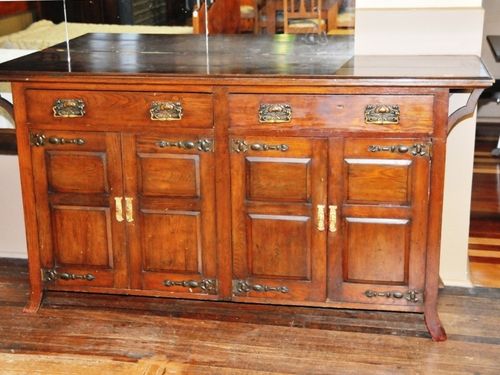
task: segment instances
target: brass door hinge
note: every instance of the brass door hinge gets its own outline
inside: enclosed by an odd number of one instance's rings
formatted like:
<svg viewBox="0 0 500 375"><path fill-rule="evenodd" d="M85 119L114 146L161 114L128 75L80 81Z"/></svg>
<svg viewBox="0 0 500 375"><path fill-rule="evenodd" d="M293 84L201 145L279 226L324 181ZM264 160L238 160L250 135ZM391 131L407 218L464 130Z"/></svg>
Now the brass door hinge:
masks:
<svg viewBox="0 0 500 375"><path fill-rule="evenodd" d="M217 294L217 280L213 279L191 280L184 280L176 281L167 279L162 282L165 287L172 287L176 286L188 288L188 292L193 292L193 289L200 289L202 293L211 294Z"/></svg>
<svg viewBox="0 0 500 375"><path fill-rule="evenodd" d="M233 280L233 294L238 295L245 294L251 292L269 292L288 293L290 289L286 286L271 286L259 284L253 284L245 280Z"/></svg>

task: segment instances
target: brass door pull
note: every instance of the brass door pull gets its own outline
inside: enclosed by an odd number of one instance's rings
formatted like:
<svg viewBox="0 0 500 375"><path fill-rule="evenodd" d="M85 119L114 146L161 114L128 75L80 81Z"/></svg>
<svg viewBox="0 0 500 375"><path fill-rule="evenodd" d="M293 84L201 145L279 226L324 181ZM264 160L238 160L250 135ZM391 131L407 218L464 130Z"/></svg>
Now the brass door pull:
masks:
<svg viewBox="0 0 500 375"><path fill-rule="evenodd" d="M115 202L115 217L118 222L123 222L124 218L123 216L122 197L116 197L114 198Z"/></svg>
<svg viewBox="0 0 500 375"><path fill-rule="evenodd" d="M126 221L129 223L134 222L133 213L133 198L129 197L125 197L125 209Z"/></svg>
<svg viewBox="0 0 500 375"><path fill-rule="evenodd" d="M337 206L335 205L330 205L329 208L329 232L331 232L333 233L337 231Z"/></svg>
<svg viewBox="0 0 500 375"><path fill-rule="evenodd" d="M322 205L317 205L317 230L320 231L324 231L325 229L325 205L324 205L320 204Z"/></svg>

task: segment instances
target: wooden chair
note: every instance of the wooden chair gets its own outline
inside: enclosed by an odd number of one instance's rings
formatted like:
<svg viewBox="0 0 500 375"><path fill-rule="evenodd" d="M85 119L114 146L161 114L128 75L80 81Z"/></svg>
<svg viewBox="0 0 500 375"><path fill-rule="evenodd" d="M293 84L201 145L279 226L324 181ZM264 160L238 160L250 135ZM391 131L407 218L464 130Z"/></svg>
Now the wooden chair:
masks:
<svg viewBox="0 0 500 375"><path fill-rule="evenodd" d="M284 0L284 33L286 34L321 33L326 31L326 22L322 17L322 13L321 9L322 5L322 0Z"/></svg>

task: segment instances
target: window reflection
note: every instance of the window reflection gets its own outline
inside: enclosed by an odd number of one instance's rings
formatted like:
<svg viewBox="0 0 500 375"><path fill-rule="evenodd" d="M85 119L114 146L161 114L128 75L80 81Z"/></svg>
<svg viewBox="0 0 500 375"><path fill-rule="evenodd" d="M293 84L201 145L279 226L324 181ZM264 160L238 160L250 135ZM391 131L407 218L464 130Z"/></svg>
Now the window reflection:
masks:
<svg viewBox="0 0 500 375"><path fill-rule="evenodd" d="M73 38L87 32L180 34L205 33L214 34L225 33L229 34L244 33L263 35L285 33L285 21L289 33L300 33L301 28L306 33L323 32L328 35L354 35L354 0L116 0L112 1L106 0L50 0L48 1L0 1L0 48L16 48L16 42L19 48L41 49L64 40L65 36L63 23L65 19L64 6L66 5L69 37ZM25 39L20 38L15 42L4 37L27 29ZM309 8L310 13L302 18L293 18L292 12Z"/></svg>

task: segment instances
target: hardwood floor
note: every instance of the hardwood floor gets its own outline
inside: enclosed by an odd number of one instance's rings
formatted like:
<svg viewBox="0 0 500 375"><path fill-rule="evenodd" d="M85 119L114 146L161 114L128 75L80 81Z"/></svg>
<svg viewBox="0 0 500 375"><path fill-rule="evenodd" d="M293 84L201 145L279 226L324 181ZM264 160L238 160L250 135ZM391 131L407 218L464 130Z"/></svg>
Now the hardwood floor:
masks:
<svg viewBox="0 0 500 375"><path fill-rule="evenodd" d="M23 314L22 308L27 299L28 289L26 261L0 259L0 375L37 374L59 374L62 366L71 374L295 374L499 374L500 369L500 289L481 289L444 288L439 297L439 311L450 338L444 343L431 342L420 314L392 313L227 303L217 303L137 297L60 293L48 293L38 314Z"/></svg>
<svg viewBox="0 0 500 375"><path fill-rule="evenodd" d="M491 287L500 287L500 158L491 156L491 150L496 147L500 130L500 124L484 124L478 123L477 129L472 192L471 217L469 244L469 254L471 277L473 285Z"/></svg>

